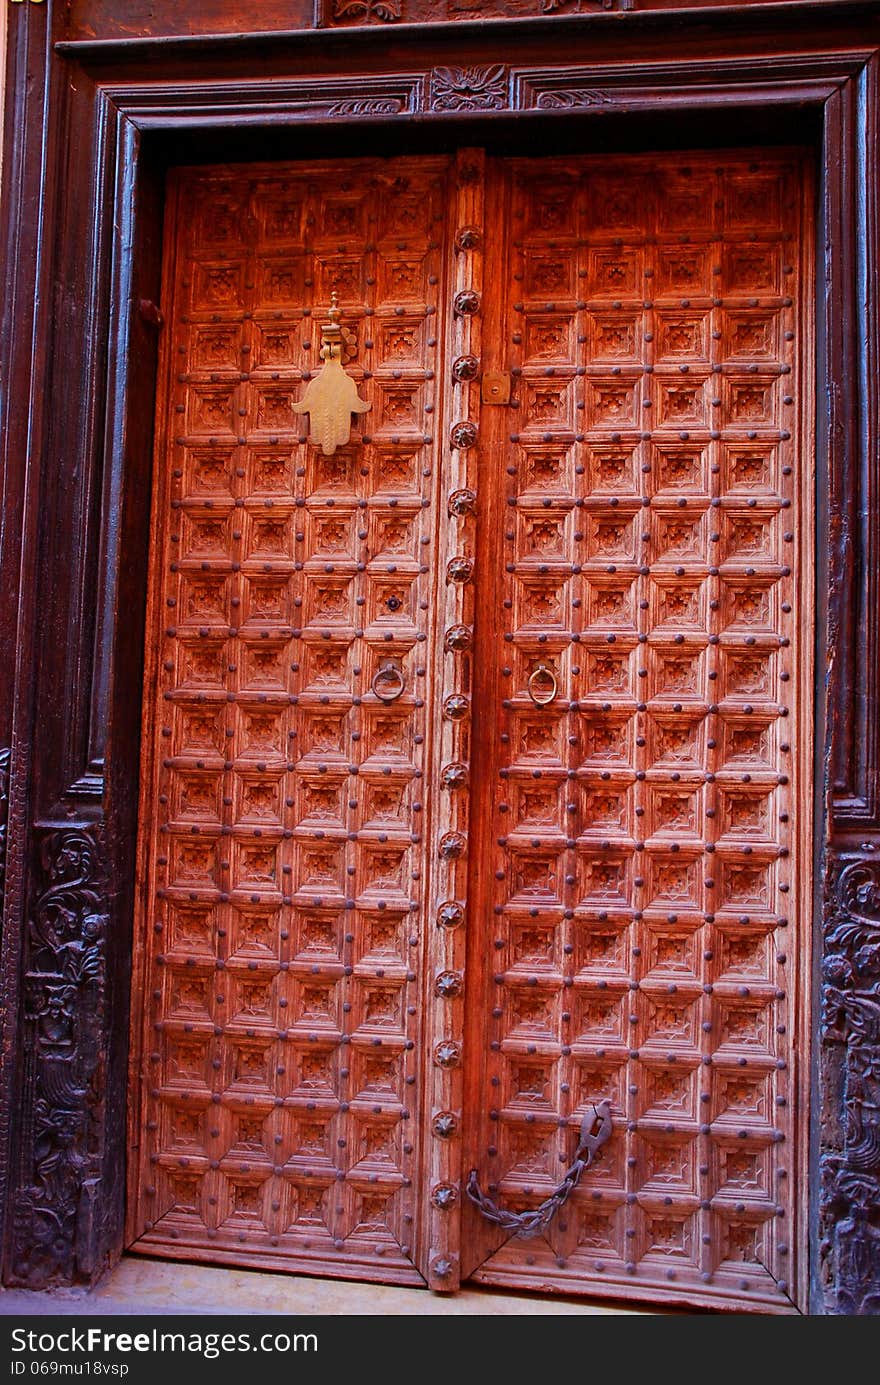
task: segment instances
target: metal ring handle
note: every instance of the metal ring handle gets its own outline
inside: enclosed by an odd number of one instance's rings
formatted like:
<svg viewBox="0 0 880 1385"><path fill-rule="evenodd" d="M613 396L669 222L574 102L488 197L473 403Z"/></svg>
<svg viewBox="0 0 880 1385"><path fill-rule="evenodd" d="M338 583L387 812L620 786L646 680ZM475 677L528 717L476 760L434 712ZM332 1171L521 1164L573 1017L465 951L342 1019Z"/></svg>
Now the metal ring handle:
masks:
<svg viewBox="0 0 880 1385"><path fill-rule="evenodd" d="M527 690L532 702L539 706L546 706L554 701L558 693L558 679L555 671L551 665L541 662L534 668L527 681ZM543 691L538 691L538 685L544 681L545 687Z"/></svg>
<svg viewBox="0 0 880 1385"><path fill-rule="evenodd" d="M385 661L376 671L371 682L371 688L375 695L383 702L390 703L398 699L405 690L405 679L401 670L392 661Z"/></svg>

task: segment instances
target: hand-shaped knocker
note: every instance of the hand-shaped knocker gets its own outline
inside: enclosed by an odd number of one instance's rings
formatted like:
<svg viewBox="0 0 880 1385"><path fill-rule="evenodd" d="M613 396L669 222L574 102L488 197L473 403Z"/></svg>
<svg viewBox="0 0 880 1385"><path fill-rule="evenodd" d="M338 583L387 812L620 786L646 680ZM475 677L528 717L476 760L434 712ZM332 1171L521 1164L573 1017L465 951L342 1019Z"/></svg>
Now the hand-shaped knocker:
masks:
<svg viewBox="0 0 880 1385"><path fill-rule="evenodd" d="M358 396L356 381L346 374L342 363L343 339L337 293L333 291L328 322L323 326L320 355L324 364L319 374L309 382L302 400L292 405L294 413L308 413L310 417L309 443L320 447L323 455L332 455L338 447L349 444L352 414L362 415L373 406Z"/></svg>

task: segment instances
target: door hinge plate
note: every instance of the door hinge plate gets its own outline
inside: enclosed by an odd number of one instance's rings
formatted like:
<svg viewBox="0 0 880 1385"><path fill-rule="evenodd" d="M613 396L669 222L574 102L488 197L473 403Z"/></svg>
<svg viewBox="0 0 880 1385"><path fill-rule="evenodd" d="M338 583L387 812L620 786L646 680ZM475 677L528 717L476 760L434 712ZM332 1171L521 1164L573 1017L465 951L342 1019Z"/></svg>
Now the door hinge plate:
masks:
<svg viewBox="0 0 880 1385"><path fill-rule="evenodd" d="M493 404L506 405L510 403L511 387L511 378L509 373L500 371L488 371L483 373L482 378L481 399L484 404Z"/></svg>

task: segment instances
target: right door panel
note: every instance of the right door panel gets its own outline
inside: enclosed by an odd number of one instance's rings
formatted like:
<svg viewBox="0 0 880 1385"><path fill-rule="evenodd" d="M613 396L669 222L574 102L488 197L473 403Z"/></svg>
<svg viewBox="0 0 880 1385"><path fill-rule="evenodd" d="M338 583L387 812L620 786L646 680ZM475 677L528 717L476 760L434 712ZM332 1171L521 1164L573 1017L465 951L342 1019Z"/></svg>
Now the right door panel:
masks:
<svg viewBox="0 0 880 1385"><path fill-rule="evenodd" d="M490 221L511 229L486 260L486 366L512 372L512 406L483 408L484 483L475 708L474 822L470 900L469 1162L496 1203L519 1211L542 1202L570 1165L583 1115L605 1098L612 1102L613 1135L543 1235L513 1239L467 1207L462 1268L482 1282L787 1311L803 1294L800 1210L804 1185L811 853L813 456L811 444L808 175L798 155L764 154L512 162L495 165Z"/></svg>

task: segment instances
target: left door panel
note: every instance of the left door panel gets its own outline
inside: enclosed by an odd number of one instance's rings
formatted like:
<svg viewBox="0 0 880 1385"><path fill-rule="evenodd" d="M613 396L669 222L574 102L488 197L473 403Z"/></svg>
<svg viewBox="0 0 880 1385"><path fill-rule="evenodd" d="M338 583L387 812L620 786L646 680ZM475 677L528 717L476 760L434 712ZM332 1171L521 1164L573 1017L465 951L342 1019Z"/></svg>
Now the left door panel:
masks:
<svg viewBox="0 0 880 1385"><path fill-rule="evenodd" d="M129 1241L149 1253L419 1284L428 1256L418 1212L430 1037L424 1031L432 863L423 800L433 742L434 549L437 539L444 294L450 170L444 159L398 160L178 172L170 185L163 304L167 321L157 415L139 847L138 966L134 998ZM320 363L320 330L335 290L349 337L347 369L372 408L355 426L352 443L328 456L306 442L306 419L292 410Z"/></svg>

